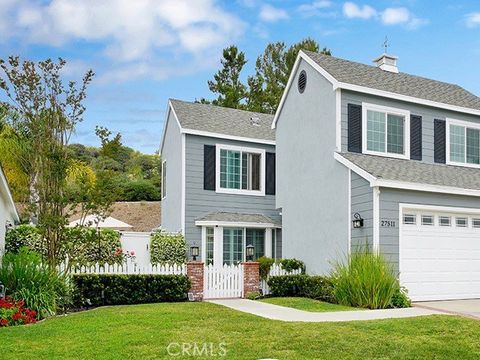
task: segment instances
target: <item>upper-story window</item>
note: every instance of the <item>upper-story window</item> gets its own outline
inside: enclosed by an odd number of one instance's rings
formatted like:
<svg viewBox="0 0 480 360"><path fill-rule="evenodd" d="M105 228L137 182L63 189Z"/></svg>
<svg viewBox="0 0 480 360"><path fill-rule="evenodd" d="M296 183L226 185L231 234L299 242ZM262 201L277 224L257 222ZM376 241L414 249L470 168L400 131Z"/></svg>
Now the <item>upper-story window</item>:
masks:
<svg viewBox="0 0 480 360"><path fill-rule="evenodd" d="M217 187L217 192L228 193L235 193L257 195L265 195L264 185L265 171L265 150L259 149L222 145L217 145Z"/></svg>
<svg viewBox="0 0 480 360"><path fill-rule="evenodd" d="M480 166L480 124L470 123L451 119L447 119L447 163L471 166Z"/></svg>
<svg viewBox="0 0 480 360"><path fill-rule="evenodd" d="M409 111L364 103L362 105L363 112L362 116L363 122L363 137L362 141L363 147L363 153L369 154L390 156L400 158L409 158L409 121L410 115Z"/></svg>

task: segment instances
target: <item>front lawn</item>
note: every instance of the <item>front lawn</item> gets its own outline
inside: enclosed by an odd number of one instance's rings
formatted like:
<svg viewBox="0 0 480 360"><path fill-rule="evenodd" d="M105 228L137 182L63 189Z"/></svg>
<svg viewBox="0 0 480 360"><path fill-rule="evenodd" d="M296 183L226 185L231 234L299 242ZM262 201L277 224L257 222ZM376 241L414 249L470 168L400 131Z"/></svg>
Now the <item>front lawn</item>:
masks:
<svg viewBox="0 0 480 360"><path fill-rule="evenodd" d="M334 304L312 299L299 297L272 297L261 299L260 301L272 304L277 305L294 308L300 310L308 311L313 312L325 312L340 311L363 310L356 308Z"/></svg>
<svg viewBox="0 0 480 360"><path fill-rule="evenodd" d="M208 303L164 303L157 304L108 307L51 319L32 326L23 326L8 328L0 328L0 358L5 359L30 359L51 358L112 359L128 358L137 359L170 358L167 354L167 346L171 343L203 344L211 342L214 351L218 351L219 343L226 342L227 358L238 359L276 358L281 359L399 358L476 359L480 358L480 343L477 338L480 333L480 321L450 316L434 316L404 319L338 323L292 323L269 320ZM175 355L179 349L175 344L172 349Z"/></svg>

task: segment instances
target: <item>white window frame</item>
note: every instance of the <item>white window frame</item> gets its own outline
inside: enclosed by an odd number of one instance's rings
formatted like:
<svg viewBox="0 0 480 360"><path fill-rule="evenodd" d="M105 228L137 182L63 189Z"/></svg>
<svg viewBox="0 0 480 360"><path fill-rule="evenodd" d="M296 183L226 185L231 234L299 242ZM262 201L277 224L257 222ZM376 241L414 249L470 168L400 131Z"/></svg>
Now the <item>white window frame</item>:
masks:
<svg viewBox="0 0 480 360"><path fill-rule="evenodd" d="M161 198L164 199L165 199L167 194L166 187L166 183L167 175L165 169L166 171L166 165L167 161L165 159L163 162L162 160L162 165L161 172L162 170L162 175L161 182L162 180L161 189Z"/></svg>
<svg viewBox="0 0 480 360"><path fill-rule="evenodd" d="M362 102L362 151L364 154L377 155L388 157L403 159L410 159L410 111L396 108L389 107L368 103ZM404 127L404 154L400 154L390 153L386 151L382 152L369 150L367 148L367 136L368 138L367 130L367 110L373 111L382 112L394 115L402 116L405 118ZM385 146L387 151L387 124L385 124Z"/></svg>
<svg viewBox="0 0 480 360"><path fill-rule="evenodd" d="M261 196L265 196L265 180L266 158L266 150L257 148L246 147L221 144L216 144L216 193L248 195ZM244 152L258 154L260 155L260 190L231 189L227 188L222 188L220 185L220 163L221 165L220 154L221 150L227 150Z"/></svg>
<svg viewBox="0 0 480 360"><path fill-rule="evenodd" d="M466 135L466 128L468 128L480 130L480 124L478 124L471 122L453 119L448 117L446 120L446 163L450 165L462 166L467 167L480 168L480 164L472 164L466 162L466 146L467 148L466 140L467 142ZM450 125L461 126L465 128L465 162L461 162L451 161L450 156Z"/></svg>

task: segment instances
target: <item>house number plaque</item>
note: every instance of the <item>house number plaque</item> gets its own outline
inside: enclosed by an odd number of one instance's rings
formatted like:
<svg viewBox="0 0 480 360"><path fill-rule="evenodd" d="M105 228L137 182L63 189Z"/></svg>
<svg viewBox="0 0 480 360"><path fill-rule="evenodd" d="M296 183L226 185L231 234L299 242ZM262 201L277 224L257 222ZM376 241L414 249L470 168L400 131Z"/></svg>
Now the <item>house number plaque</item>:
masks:
<svg viewBox="0 0 480 360"><path fill-rule="evenodd" d="M381 227L394 228L396 227L396 220L388 219L381 219L380 221L380 225Z"/></svg>

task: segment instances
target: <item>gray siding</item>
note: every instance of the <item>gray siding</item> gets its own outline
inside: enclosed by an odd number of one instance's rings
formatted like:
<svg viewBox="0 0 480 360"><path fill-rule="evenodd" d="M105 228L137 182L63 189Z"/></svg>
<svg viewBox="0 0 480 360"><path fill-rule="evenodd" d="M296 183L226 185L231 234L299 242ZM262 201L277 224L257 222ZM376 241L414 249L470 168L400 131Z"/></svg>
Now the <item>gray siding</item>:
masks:
<svg viewBox="0 0 480 360"><path fill-rule="evenodd" d="M348 249L348 190L350 185L348 181L348 170L334 159L335 143L335 94L330 83L308 64L302 60L297 71L297 77L302 69L307 72L307 85L303 95L298 92L296 77L286 97L277 124L276 140L277 164L277 207L282 209L283 258L294 257L305 261L309 273L327 274L331 268L331 261L345 254Z"/></svg>
<svg viewBox="0 0 480 360"><path fill-rule="evenodd" d="M351 218L354 219L354 214L357 213L364 219L364 228L351 229L351 243L352 249L368 244L368 246L372 246L373 242L373 191L368 182L357 174L353 172L351 174ZM353 226L350 223L349 226Z"/></svg>
<svg viewBox="0 0 480 360"><path fill-rule="evenodd" d="M177 232L182 230L181 218L182 206L182 189L181 185L182 171L182 145L180 129L172 112L170 112L167 122L165 139L161 155L163 163L165 159L167 163L166 180L166 197L162 199L161 208L161 224L162 228L169 232Z"/></svg>
<svg viewBox="0 0 480 360"><path fill-rule="evenodd" d="M275 152L275 146L227 140L191 135L186 135L186 196L185 233L188 246L194 245L201 247L201 227L195 226L195 220L209 213L219 211L249 213L258 213L266 215L276 220L280 220L279 211L275 210L275 196L271 195L260 196L228 194L220 194L213 191L203 189L204 144L211 145L221 144L265 149L268 152Z"/></svg>
<svg viewBox="0 0 480 360"><path fill-rule="evenodd" d="M390 259L397 272L398 270L399 246L399 204L402 203L443 206L475 208L480 208L480 198L456 195L443 194L423 192L393 189L382 188L380 194L380 219L390 219L396 221L396 228L388 228L380 227L380 251Z"/></svg>
<svg viewBox="0 0 480 360"><path fill-rule="evenodd" d="M346 152L348 144L348 136L347 107L349 103L361 105L364 102L385 106L393 107L410 111L411 115L418 115L422 116L422 150L423 154L422 161L429 163L434 163L433 157L434 153L433 136L433 125L434 119L440 119L453 118L459 120L470 121L476 123L480 123L480 117L440 109L406 102L389 99L371 95L344 90L342 90L341 103L341 127L342 151Z"/></svg>

